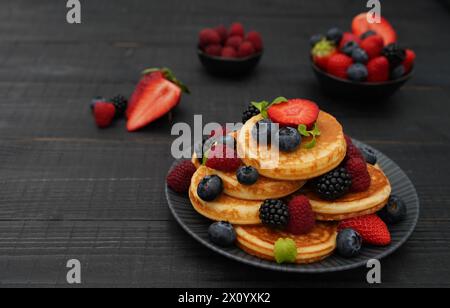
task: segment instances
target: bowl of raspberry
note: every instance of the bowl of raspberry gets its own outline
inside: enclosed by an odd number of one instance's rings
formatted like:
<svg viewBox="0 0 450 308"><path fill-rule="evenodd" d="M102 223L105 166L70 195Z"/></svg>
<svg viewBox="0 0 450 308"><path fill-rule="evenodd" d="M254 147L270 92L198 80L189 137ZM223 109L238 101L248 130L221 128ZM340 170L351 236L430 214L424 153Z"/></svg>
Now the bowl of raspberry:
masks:
<svg viewBox="0 0 450 308"><path fill-rule="evenodd" d="M256 31L250 31L246 33L242 24L237 22L231 25L228 29L222 25L212 28L207 28L200 31L199 36L199 41L197 47L197 51L200 61L207 71L215 75L234 76L243 75L252 71L258 64L263 54L263 42L260 33Z"/></svg>
<svg viewBox="0 0 450 308"><path fill-rule="evenodd" d="M313 35L310 39L311 51L310 55L312 68L322 88L328 93L355 99L376 99L392 95L412 77L416 55L413 50L401 47L397 41L397 35L390 23L383 17L379 23L370 24L364 12L353 19L351 31L345 32L336 27L329 29L325 35L319 34Z"/></svg>

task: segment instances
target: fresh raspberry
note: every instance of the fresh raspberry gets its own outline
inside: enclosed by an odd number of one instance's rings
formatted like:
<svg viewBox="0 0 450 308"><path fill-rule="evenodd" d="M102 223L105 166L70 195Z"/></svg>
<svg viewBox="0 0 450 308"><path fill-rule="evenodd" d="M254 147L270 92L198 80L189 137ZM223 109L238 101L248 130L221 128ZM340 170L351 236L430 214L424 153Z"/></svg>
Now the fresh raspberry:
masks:
<svg viewBox="0 0 450 308"><path fill-rule="evenodd" d="M236 171L241 164L242 163L241 159L237 157L237 154L235 150L222 144L217 144L212 147L210 151L206 154L207 158L206 162L206 166L213 169L226 172L232 172Z"/></svg>
<svg viewBox="0 0 450 308"><path fill-rule="evenodd" d="M225 42L228 36L228 31L224 25L220 25L214 29L219 35L222 43L226 43Z"/></svg>
<svg viewBox="0 0 450 308"><path fill-rule="evenodd" d="M244 41L239 47L239 48L237 53L238 57L243 58L247 57L255 53L255 49L252 43L248 41Z"/></svg>
<svg viewBox="0 0 450 308"><path fill-rule="evenodd" d="M291 233L296 235L309 233L315 225L315 216L310 203L308 199L304 195L294 197L288 204L289 212L289 222L287 227L287 231Z"/></svg>
<svg viewBox="0 0 450 308"><path fill-rule="evenodd" d="M192 177L196 170L196 168L192 162L188 160L184 160L178 164L171 170L166 179L167 184L170 188L176 192L180 193L184 193L188 192Z"/></svg>
<svg viewBox="0 0 450 308"><path fill-rule="evenodd" d="M352 184L350 190L353 192L362 192L368 190L371 184L371 178L369 173L367 169L367 165L364 159L357 158L351 158L346 161L345 167L350 175L352 180Z"/></svg>
<svg viewBox="0 0 450 308"><path fill-rule="evenodd" d="M366 52L370 60L371 59L380 56L384 46L384 42L382 37L379 35L373 35L366 38L360 43L360 47Z"/></svg>
<svg viewBox="0 0 450 308"><path fill-rule="evenodd" d="M222 49L221 45L217 44L213 44L215 45L210 45L205 48L205 53L212 56L221 56L222 50Z"/></svg>
<svg viewBox="0 0 450 308"><path fill-rule="evenodd" d="M327 72L332 75L342 78L346 79L347 77L347 71L351 64L353 63L352 58L344 54L338 53L336 53L330 57L327 63Z"/></svg>
<svg viewBox="0 0 450 308"><path fill-rule="evenodd" d="M368 62L367 67L368 74L367 81L372 82L380 82L387 81L389 78L389 63L386 57L382 56L374 58Z"/></svg>
<svg viewBox="0 0 450 308"><path fill-rule="evenodd" d="M227 40L225 44L225 46L229 46L235 48L236 52L243 41L243 38L239 36L230 36Z"/></svg>
<svg viewBox="0 0 450 308"><path fill-rule="evenodd" d="M227 46L222 49L222 51L221 56L225 58L235 58L237 57L237 53L235 49L236 48L234 48L230 46Z"/></svg>
<svg viewBox="0 0 450 308"><path fill-rule="evenodd" d="M359 45L361 43L361 39L356 35L351 32L344 32L341 40L339 45L339 49L342 49L347 42L352 41L353 41Z"/></svg>
<svg viewBox="0 0 450 308"><path fill-rule="evenodd" d="M229 36L239 36L243 38L244 38L245 33L243 25L240 23L237 22L232 24L229 30Z"/></svg>
<svg viewBox="0 0 450 308"><path fill-rule="evenodd" d="M347 135L344 135L345 140L348 148L349 145L353 145L353 143L351 137Z"/></svg>
<svg viewBox="0 0 450 308"><path fill-rule="evenodd" d="M98 127L103 128L110 126L116 114L116 109L113 103L107 102L97 102L94 106L93 114L94 114L95 121Z"/></svg>
<svg viewBox="0 0 450 308"><path fill-rule="evenodd" d="M409 73L413 67L416 56L415 52L414 51L410 49L406 49L406 56L404 62L403 60L403 65L405 69L405 73Z"/></svg>
<svg viewBox="0 0 450 308"><path fill-rule="evenodd" d="M385 223L377 216L377 215L373 214L349 219L342 221L339 225L339 230L342 230L348 228L352 229L360 234L363 240L363 243L372 245L381 246L388 246L391 242L391 236L389 231Z"/></svg>
<svg viewBox="0 0 450 308"><path fill-rule="evenodd" d="M262 38L259 32L255 31L251 31L247 33L246 40L251 42L253 45L256 51L258 52L262 51L263 47L263 43Z"/></svg>
<svg viewBox="0 0 450 308"><path fill-rule="evenodd" d="M199 43L200 47L204 48L209 45L220 44L221 42L221 37L215 30L207 28L209 29L203 29L199 34Z"/></svg>

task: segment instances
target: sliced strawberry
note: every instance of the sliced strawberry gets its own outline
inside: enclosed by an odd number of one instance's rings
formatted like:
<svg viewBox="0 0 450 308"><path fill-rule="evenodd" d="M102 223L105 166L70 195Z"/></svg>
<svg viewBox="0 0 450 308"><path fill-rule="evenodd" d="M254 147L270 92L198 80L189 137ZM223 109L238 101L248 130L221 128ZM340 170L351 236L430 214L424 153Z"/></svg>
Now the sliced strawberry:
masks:
<svg viewBox="0 0 450 308"><path fill-rule="evenodd" d="M157 71L150 74L145 74L140 80L129 100L128 105L128 107L126 111L126 117L128 118L134 107L136 103L140 98L147 87L149 85L155 80L161 79L165 79L161 71Z"/></svg>
<svg viewBox="0 0 450 308"><path fill-rule="evenodd" d="M361 35L369 30L371 30L382 36L384 41L384 45L387 45L391 43L396 42L397 38L396 32L392 26L385 18L381 17L380 23L369 23L367 20L367 13L362 13L356 16L355 16L352 22L352 32L356 35L360 36Z"/></svg>
<svg viewBox="0 0 450 308"><path fill-rule="evenodd" d="M319 107L313 102L308 100L302 99L290 99L288 101L273 105L268 108L268 114L271 120L278 123L282 126L291 126L296 127L301 124L305 125L310 129L316 121L318 117L319 111Z"/></svg>

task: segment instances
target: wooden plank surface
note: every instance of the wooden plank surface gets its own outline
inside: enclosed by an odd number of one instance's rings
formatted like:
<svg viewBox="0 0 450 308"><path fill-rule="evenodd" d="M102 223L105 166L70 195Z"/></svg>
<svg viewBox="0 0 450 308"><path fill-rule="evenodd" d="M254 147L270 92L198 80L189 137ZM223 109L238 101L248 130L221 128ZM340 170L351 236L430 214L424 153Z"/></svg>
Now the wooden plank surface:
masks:
<svg viewBox="0 0 450 308"><path fill-rule="evenodd" d="M0 223L0 286L66 286L65 261L76 257L83 263L83 286L160 286L175 287L366 286L364 269L325 275L295 275L263 271L228 260L199 245L178 226L169 213L163 191L165 174L172 161L170 154L170 124L163 119L136 134L125 132L123 120L108 130L96 130L89 113L88 102L95 95L130 94L137 80L139 71L148 66L169 66L192 88L192 95L185 96L175 115L175 121L192 123L194 114L202 114L205 122L239 121L243 107L251 100L280 96L312 98L340 120L349 134L378 148L398 163L414 182L421 200L422 212L419 224L410 241L396 253L383 261L383 286L450 286L450 193L448 185L450 140L450 63L448 52L450 47L449 10L444 1L402 0L383 3L383 12L396 26L402 43L414 49L418 55L415 76L401 91L391 98L374 103L361 102L351 103L325 96L319 89L309 66L307 43L309 35L335 25L347 28L353 15L364 9L362 1L211 1L190 0L140 1L82 0L82 25L68 25L65 21L65 1L1 1L0 13ZM212 77L204 72L195 55L196 34L202 27L239 20L263 34L267 49L260 66L251 76L235 80Z"/></svg>

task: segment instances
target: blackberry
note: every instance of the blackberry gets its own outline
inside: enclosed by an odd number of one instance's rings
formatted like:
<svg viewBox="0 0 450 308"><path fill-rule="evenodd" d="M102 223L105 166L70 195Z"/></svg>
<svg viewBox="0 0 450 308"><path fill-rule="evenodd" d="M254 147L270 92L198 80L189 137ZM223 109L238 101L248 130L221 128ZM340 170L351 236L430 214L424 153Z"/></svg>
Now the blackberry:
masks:
<svg viewBox="0 0 450 308"><path fill-rule="evenodd" d="M323 199L328 200L334 200L344 195L348 192L350 188L352 183L350 175L344 167L339 167L313 180L313 188L316 193Z"/></svg>
<svg viewBox="0 0 450 308"><path fill-rule="evenodd" d="M259 211L259 216L263 224L269 227L279 229L285 229L289 221L289 212L288 207L283 201L279 200L271 199L266 199L262 204Z"/></svg>
<svg viewBox="0 0 450 308"><path fill-rule="evenodd" d="M406 53L405 49L398 47L398 45L394 43L391 43L384 47L382 51L382 55L386 57L388 60L391 68L397 67L400 64L404 61L406 57Z"/></svg>
<svg viewBox="0 0 450 308"><path fill-rule="evenodd" d="M127 99L123 96L121 95L117 95L111 99L111 101L114 105L116 109L116 114L119 116L123 115L127 109L128 103Z"/></svg>
<svg viewBox="0 0 450 308"><path fill-rule="evenodd" d="M251 103L250 103L247 108L243 113L242 118L242 123L245 124L246 122L247 121L254 116L258 115L261 112Z"/></svg>

